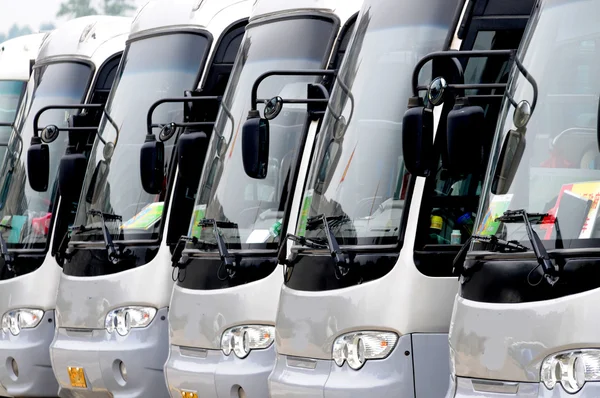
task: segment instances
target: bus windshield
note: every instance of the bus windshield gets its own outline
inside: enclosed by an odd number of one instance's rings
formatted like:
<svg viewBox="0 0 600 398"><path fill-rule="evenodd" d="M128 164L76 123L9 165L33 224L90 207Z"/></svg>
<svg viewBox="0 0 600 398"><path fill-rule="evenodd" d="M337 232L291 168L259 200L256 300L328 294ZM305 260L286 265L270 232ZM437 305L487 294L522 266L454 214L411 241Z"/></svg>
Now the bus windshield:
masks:
<svg viewBox="0 0 600 398"><path fill-rule="evenodd" d="M121 216L122 222L111 221L107 225L115 240L157 240L160 229L166 190L166 180L160 195L148 194L143 188L140 176L140 150L146 135L146 118L151 105L162 98L183 96L185 90L191 90L197 81L210 42L204 35L193 33L174 33L137 40L129 44L123 56L120 68L106 106L107 111L118 128L118 132L106 116L102 119L99 132L103 140L96 139L90 157L74 225L86 227L73 234L72 241L102 241L101 219L90 214L90 209ZM181 104L164 104L155 111L153 117L155 121L182 121L183 115ZM165 144L164 168L168 168L176 136L172 136ZM103 141L115 143L114 152L108 159L104 157L105 145Z"/></svg>
<svg viewBox="0 0 600 398"><path fill-rule="evenodd" d="M411 77L417 61L426 54L443 47L456 5L453 1L436 2L439 12L431 12L431 2L403 2L401 7L396 0L365 2L329 105L329 109L318 137L303 201L297 234L315 239L325 239L322 222L309 222L317 216L335 217L337 222L331 223L332 231L342 245L370 245L393 244L398 242L408 174L405 170L402 153L402 120L407 101L411 94ZM430 68L424 68L421 75L429 81Z"/></svg>
<svg viewBox="0 0 600 398"><path fill-rule="evenodd" d="M598 206L600 199L600 156L597 139L598 96L600 89L597 67L600 61L600 28L595 17L600 11L600 3L592 0L546 0L542 5L524 40L519 56L529 73L536 79L538 87L538 103L524 132L513 125L514 107L505 102L495 139L491 165L497 168L506 134L515 133L526 139L526 145L509 188L498 191L492 177L486 180L477 233L529 245L526 229L522 222L502 222L496 219L508 210L525 210L528 214L539 213L531 224L548 249L594 247L600 244L600 223L598 219ZM523 75L515 70L508 90L516 102L533 99L533 88Z"/></svg>
<svg viewBox="0 0 600 398"><path fill-rule="evenodd" d="M329 53L335 25L331 19L308 18L283 19L250 27L247 31L223 101L221 110L213 134L201 180L190 231L191 235L199 237L202 229L198 224L203 218L207 218L234 223L235 227L220 227L226 243L243 248L275 248L280 236L277 227L282 222L285 205L288 198L288 185L297 158L301 153L299 147L307 118L306 105L286 105L278 117L270 122L269 160L267 177L263 180L254 180L246 175L242 164L241 137L241 125L245 122L249 111L251 88L257 78L266 71L288 69L319 69L323 66ZM278 95L287 98L302 98L306 97L307 83L314 82L314 77L274 76L265 80L259 87L258 98L270 98ZM213 233L205 233L201 238L212 240Z"/></svg>
<svg viewBox="0 0 600 398"><path fill-rule="evenodd" d="M91 68L88 64L71 62L60 62L35 68L27 87L25 97L21 103L14 127L8 141L7 151L0 169L0 215L2 227L1 232L9 248L28 249L42 249L46 247L55 196L57 192L56 176L60 159L65 152L68 142L68 134L62 134L53 142L49 144L50 158L49 180L48 189L44 192L37 192L31 189L27 178L26 163L27 152L33 133L33 119L39 110L50 105L61 105L78 104L83 103L91 77ZM69 113L63 110L52 110L44 113L39 120L39 126L43 127L51 124L61 127L66 127Z"/></svg>
<svg viewBox="0 0 600 398"><path fill-rule="evenodd" d="M13 123L15 119L18 107L27 83L26 81L10 80L0 80L0 159L3 159L6 152L6 146L12 129L9 125Z"/></svg>

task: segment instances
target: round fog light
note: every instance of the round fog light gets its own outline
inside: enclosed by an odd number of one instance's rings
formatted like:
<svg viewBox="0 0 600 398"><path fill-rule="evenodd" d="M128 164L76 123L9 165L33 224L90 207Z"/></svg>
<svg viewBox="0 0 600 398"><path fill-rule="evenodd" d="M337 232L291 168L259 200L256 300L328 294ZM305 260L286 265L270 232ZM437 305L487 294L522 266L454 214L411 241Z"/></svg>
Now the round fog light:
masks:
<svg viewBox="0 0 600 398"><path fill-rule="evenodd" d="M126 383L127 380L127 372L126 367L122 361L121 361L119 365L119 369L121 374L121 376Z"/></svg>
<svg viewBox="0 0 600 398"><path fill-rule="evenodd" d="M246 394L243 388L241 386L238 390L238 394L239 398L246 398Z"/></svg>
<svg viewBox="0 0 600 398"><path fill-rule="evenodd" d="M6 364L9 369L10 377L13 381L16 381L19 375L19 372L18 365L15 359L11 357L9 357Z"/></svg>

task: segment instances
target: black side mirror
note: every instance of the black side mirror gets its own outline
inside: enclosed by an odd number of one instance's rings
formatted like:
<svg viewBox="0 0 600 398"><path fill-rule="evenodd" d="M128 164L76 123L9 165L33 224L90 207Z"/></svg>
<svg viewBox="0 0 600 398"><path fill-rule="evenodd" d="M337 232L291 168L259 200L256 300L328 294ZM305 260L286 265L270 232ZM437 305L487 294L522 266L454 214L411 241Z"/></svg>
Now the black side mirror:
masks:
<svg viewBox="0 0 600 398"><path fill-rule="evenodd" d="M33 136L31 140L31 145L28 150L27 157L27 169L29 182L32 189L38 192L44 192L48 189L49 171L49 149L48 145L43 143L40 137Z"/></svg>
<svg viewBox="0 0 600 398"><path fill-rule="evenodd" d="M78 200L86 173L87 159L84 154L78 153L64 155L61 159L58 176L58 182L60 195L66 200L74 201Z"/></svg>
<svg viewBox="0 0 600 398"><path fill-rule="evenodd" d="M526 139L523 131L518 131L510 130L505 137L500 155L498 165L494 173L491 190L496 195L504 195L509 191L524 153L526 146Z"/></svg>
<svg viewBox="0 0 600 398"><path fill-rule="evenodd" d="M179 136L177 145L178 163L178 173L189 187L197 188L201 175L205 157L208 147L209 140L207 135L203 132L187 132Z"/></svg>
<svg viewBox="0 0 600 398"><path fill-rule="evenodd" d="M419 98L412 98L409 102L409 108L404 114L402 128L402 134L403 154L406 167L409 172L416 176L425 176L429 175L430 169L430 160L433 149L434 131L434 127L433 111L423 106L416 106L422 102Z"/></svg>
<svg viewBox="0 0 600 398"><path fill-rule="evenodd" d="M269 124L267 120L256 117L251 117L244 123L242 131L242 153L244 169L248 176L255 179L265 179L267 175L269 156Z"/></svg>
<svg viewBox="0 0 600 398"><path fill-rule="evenodd" d="M452 111L450 111L447 117L447 134L446 138L447 146L447 169L453 174L457 175L474 173L480 171L483 161L483 139L482 135L485 121L483 109L479 106L464 106L459 100Z"/></svg>
<svg viewBox="0 0 600 398"><path fill-rule="evenodd" d="M148 134L144 143L141 148L140 159L140 173L143 189L150 194L158 194L163 190L164 172L164 146L163 142L157 141L155 136L152 134Z"/></svg>

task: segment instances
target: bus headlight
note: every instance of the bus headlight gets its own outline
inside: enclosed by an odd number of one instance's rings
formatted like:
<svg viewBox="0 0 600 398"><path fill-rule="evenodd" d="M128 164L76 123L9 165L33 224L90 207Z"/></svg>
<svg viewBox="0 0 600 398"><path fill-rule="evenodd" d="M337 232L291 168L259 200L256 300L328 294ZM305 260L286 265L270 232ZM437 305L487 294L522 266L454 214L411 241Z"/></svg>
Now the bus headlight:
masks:
<svg viewBox="0 0 600 398"><path fill-rule="evenodd" d="M105 327L109 334L115 331L122 336L126 336L132 328L145 328L152 322L157 312L156 308L136 306L118 308L109 312L105 320Z"/></svg>
<svg viewBox="0 0 600 398"><path fill-rule="evenodd" d="M600 350L592 349L583 349L563 352L551 355L545 358L542 364L541 371L541 380L547 389L552 390L559 382L567 393L575 393L582 389L586 382L591 381L600 381Z"/></svg>
<svg viewBox="0 0 600 398"><path fill-rule="evenodd" d="M17 309L6 312L2 317L2 329L5 333L9 332L15 336L20 334L21 329L35 328L41 321L45 312L38 309Z"/></svg>
<svg viewBox="0 0 600 398"><path fill-rule="evenodd" d="M351 369L357 370L361 368L368 359L384 359L391 353L398 340L398 334L390 332L363 331L365 332L355 332L342 335L337 338L334 342L332 356L335 363L341 367L346 360Z"/></svg>
<svg viewBox="0 0 600 398"><path fill-rule="evenodd" d="M272 326L248 325L246 326L238 326L225 330L221 338L221 349L226 356L230 356L232 350L238 358L243 359L254 349L265 349L271 346L274 340L274 336L275 328Z"/></svg>

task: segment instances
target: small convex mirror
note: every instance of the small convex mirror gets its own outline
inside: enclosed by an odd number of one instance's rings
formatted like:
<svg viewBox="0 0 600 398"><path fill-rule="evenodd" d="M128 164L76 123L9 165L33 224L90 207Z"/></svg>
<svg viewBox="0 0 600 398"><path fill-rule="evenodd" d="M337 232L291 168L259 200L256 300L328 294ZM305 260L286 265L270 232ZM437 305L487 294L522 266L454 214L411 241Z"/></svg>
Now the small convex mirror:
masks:
<svg viewBox="0 0 600 398"><path fill-rule="evenodd" d="M105 143L103 150L103 156L106 161L109 161L112 157L114 153L115 145L113 142L109 141Z"/></svg>
<svg viewBox="0 0 600 398"><path fill-rule="evenodd" d="M530 119L531 115L531 106L528 101L524 100L519 102L514 112L513 117L513 122L515 126L519 129L526 127Z"/></svg>
<svg viewBox="0 0 600 398"><path fill-rule="evenodd" d="M41 138L44 143L50 143L54 142L57 138L59 134L60 131L58 127L54 125L48 125L42 130L41 134Z"/></svg>
<svg viewBox="0 0 600 398"><path fill-rule="evenodd" d="M164 142L164 141L168 141L174 134L176 131L176 124L174 123L170 123L168 124L163 126L159 134L159 139Z"/></svg>
<svg viewBox="0 0 600 398"><path fill-rule="evenodd" d="M438 106L444 102L444 96L447 88L447 84L446 80L442 77L437 77L430 83L427 94L428 101L434 106Z"/></svg>
<svg viewBox="0 0 600 398"><path fill-rule="evenodd" d="M265 102L264 115L265 119L269 120L273 120L278 116L281 111L283 107L283 100L281 97L277 96Z"/></svg>

